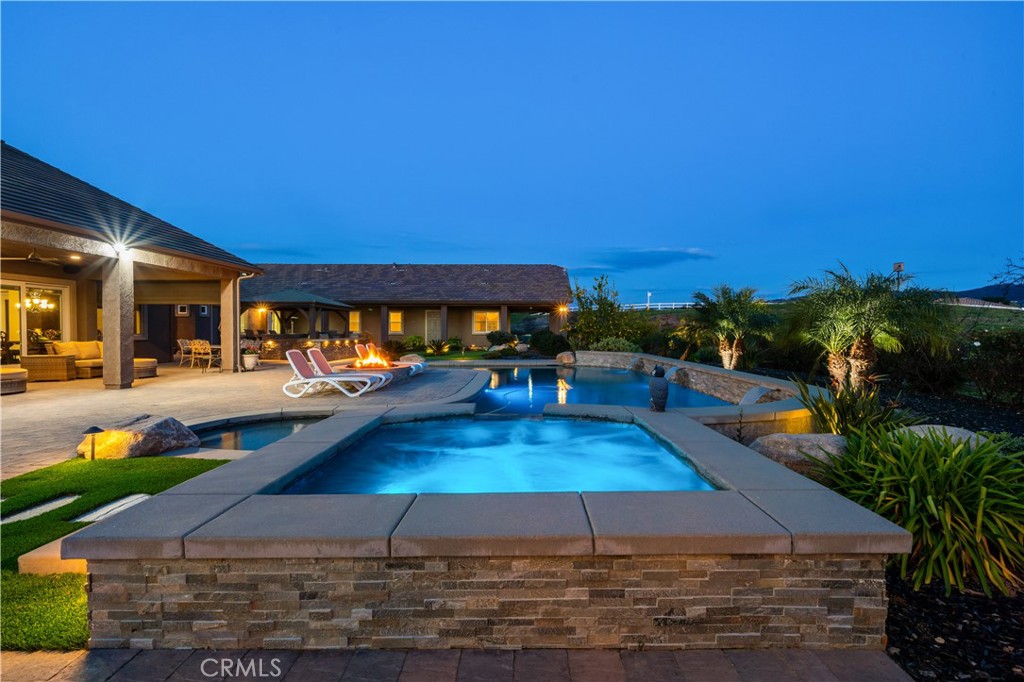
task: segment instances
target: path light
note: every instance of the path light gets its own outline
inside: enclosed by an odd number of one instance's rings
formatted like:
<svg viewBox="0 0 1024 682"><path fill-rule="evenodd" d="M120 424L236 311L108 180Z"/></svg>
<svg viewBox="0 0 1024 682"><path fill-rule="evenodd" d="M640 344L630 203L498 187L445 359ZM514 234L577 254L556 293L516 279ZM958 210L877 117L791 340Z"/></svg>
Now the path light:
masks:
<svg viewBox="0 0 1024 682"><path fill-rule="evenodd" d="M82 434L90 437L91 445L91 453L90 460L95 460L95 445L96 435L105 431L103 428L94 425L87 428Z"/></svg>

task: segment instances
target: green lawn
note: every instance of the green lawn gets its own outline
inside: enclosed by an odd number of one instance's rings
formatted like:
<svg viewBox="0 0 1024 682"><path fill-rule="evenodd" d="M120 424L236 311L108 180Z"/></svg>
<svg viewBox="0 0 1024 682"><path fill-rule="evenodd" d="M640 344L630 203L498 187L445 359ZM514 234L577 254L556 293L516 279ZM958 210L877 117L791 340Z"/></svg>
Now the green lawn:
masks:
<svg viewBox="0 0 1024 682"><path fill-rule="evenodd" d="M122 460L71 460L0 482L0 493L5 499L0 507L0 513L5 517L54 498L76 494L82 496L75 502L33 518L4 525L0 530L0 587L3 596L0 602L0 650L76 649L85 647L88 637L84 575L68 574L45 576L17 574L17 557L86 525L71 520L109 502L137 493L155 494L220 465L226 461L159 457Z"/></svg>
<svg viewBox="0 0 1024 682"><path fill-rule="evenodd" d="M484 350L479 351L451 352L441 355L437 355L422 353L427 362L436 361L448 361L471 360L481 359L486 352L488 351Z"/></svg>

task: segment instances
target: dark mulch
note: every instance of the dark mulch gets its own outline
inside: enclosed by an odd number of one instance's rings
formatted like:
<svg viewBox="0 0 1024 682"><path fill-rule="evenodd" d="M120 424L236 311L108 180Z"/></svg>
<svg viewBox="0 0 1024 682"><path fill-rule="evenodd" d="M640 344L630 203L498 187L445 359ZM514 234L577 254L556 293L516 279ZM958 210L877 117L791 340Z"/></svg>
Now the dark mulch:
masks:
<svg viewBox="0 0 1024 682"><path fill-rule="evenodd" d="M964 396L938 396L903 392L899 397L899 404L926 419L926 423L935 423L965 428L973 431L1008 432L1018 436L1024 436L1024 409L995 404Z"/></svg>
<svg viewBox="0 0 1024 682"><path fill-rule="evenodd" d="M940 583L924 586L920 592L913 592L912 583L900 579L898 569L890 568L887 575L889 610L887 625L889 655L909 674L917 680L1007 680L1018 682L1024 679L1024 593L1011 597L994 596L990 598L979 592L960 593L955 590L947 597Z"/></svg>

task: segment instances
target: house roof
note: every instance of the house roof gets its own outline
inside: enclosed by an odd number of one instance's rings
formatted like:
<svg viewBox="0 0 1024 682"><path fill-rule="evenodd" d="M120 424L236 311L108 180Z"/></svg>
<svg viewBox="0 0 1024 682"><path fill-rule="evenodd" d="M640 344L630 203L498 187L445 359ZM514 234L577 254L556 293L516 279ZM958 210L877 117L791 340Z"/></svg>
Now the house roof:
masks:
<svg viewBox="0 0 1024 682"><path fill-rule="evenodd" d="M281 291L266 294L252 295L243 295L241 301L245 303L260 303L284 305L290 304L297 305L315 305L319 307L348 308L353 307L344 303L308 292L294 289L288 289Z"/></svg>
<svg viewBox="0 0 1024 682"><path fill-rule="evenodd" d="M982 307L1015 310L1022 310L1017 306L994 302L976 298L953 295L951 298L940 298L935 302L971 307Z"/></svg>
<svg viewBox="0 0 1024 682"><path fill-rule="evenodd" d="M193 257L241 271L259 272L256 266L202 239L164 221L2 141L0 148L0 173L3 181L0 187L0 206L4 210L80 229L106 242L123 242L131 246Z"/></svg>
<svg viewBox="0 0 1024 682"><path fill-rule="evenodd" d="M548 305L568 301L571 297L568 275L563 267L554 265L442 264L258 264L264 271L264 277L242 280L243 297L252 299L265 293L290 288L311 292L351 304L473 304Z"/></svg>

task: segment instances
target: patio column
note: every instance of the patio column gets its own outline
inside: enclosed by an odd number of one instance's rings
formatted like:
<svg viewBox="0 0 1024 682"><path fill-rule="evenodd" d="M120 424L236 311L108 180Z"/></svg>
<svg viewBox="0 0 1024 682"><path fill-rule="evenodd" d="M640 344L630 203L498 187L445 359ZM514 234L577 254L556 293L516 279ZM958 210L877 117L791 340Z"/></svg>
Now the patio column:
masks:
<svg viewBox="0 0 1024 682"><path fill-rule="evenodd" d="M125 249L121 254L107 259L103 266L102 276L103 366L103 382L106 389L124 389L131 388L134 378L134 275L133 260L130 249Z"/></svg>
<svg viewBox="0 0 1024 682"><path fill-rule="evenodd" d="M381 345L388 340L388 331L389 327L388 314L388 305L380 305L380 337L379 341Z"/></svg>
<svg viewBox="0 0 1024 682"><path fill-rule="evenodd" d="M220 323L221 357L222 368L232 372L239 371L238 363L239 349L239 329L240 305L238 291L238 277L220 277Z"/></svg>
<svg viewBox="0 0 1024 682"><path fill-rule="evenodd" d="M508 305L501 305L500 309L499 318L499 329L502 331L510 331L508 309Z"/></svg>
<svg viewBox="0 0 1024 682"><path fill-rule="evenodd" d="M441 305L440 310L440 330L441 340L445 341L449 338L448 331L448 305Z"/></svg>

